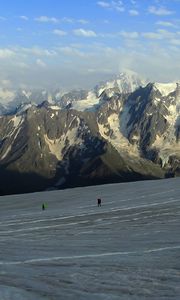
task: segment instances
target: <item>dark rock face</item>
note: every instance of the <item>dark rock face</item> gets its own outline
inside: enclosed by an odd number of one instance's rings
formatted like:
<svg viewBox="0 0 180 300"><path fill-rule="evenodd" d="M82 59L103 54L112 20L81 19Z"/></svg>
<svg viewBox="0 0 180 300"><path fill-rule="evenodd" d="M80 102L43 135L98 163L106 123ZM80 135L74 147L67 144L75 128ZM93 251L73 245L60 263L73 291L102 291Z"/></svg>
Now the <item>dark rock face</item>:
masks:
<svg viewBox="0 0 180 300"><path fill-rule="evenodd" d="M149 84L145 87L141 87L130 93L120 93L117 87L102 92L99 97L99 104L94 106L91 110L80 111L73 109L73 105L67 106L69 95L64 97L64 109L45 101L38 105L30 105L19 110L14 114L0 116L0 172L1 180L0 193L5 194L37 191L50 188L62 188L86 185L144 179L161 178L171 176L180 176L180 150L179 146L180 128L180 117L178 109L179 104L176 90L165 94L153 84ZM73 101L84 99L87 95L85 91L79 94L75 93Z"/></svg>
<svg viewBox="0 0 180 300"><path fill-rule="evenodd" d="M157 134L162 135L166 130L168 125L166 120L165 115L168 114L168 110L161 98L161 95L159 91L153 91L153 85L149 84L146 88L141 88L134 93L130 95L127 101L127 105L129 108L129 113L130 117L128 121L127 126L129 128L128 137L131 143L134 135L138 135L140 139L139 140L140 148L144 156L148 155L148 151L151 149L151 145L154 143ZM154 104L154 99L159 99L158 105Z"/></svg>

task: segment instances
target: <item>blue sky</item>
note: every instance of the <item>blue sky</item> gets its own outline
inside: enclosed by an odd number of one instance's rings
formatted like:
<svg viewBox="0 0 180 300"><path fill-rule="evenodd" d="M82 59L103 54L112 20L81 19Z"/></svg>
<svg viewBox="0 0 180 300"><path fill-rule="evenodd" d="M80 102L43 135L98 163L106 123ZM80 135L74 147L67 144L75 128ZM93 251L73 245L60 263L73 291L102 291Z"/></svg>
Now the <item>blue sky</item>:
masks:
<svg viewBox="0 0 180 300"><path fill-rule="evenodd" d="M60 87L64 88L91 87L99 81L105 79L126 69L131 69L154 81L172 81L180 78L180 0L128 0L116 1L106 0L102 1L88 0L33 0L29 1L21 0L0 0L0 87Z"/></svg>

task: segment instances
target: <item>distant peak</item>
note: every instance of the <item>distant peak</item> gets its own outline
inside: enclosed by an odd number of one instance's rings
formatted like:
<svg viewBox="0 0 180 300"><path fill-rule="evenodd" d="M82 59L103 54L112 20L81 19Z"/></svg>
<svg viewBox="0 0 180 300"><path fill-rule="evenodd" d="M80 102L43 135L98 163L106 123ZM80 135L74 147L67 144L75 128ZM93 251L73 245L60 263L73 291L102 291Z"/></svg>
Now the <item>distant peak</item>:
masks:
<svg viewBox="0 0 180 300"><path fill-rule="evenodd" d="M141 77L138 73L132 70L128 69L123 69L121 73L120 71L120 75L127 75L132 76Z"/></svg>
<svg viewBox="0 0 180 300"><path fill-rule="evenodd" d="M176 82L168 83L162 83L156 82L155 84L154 82L154 86L162 95L163 96L167 96L171 93L175 91L177 87L177 83Z"/></svg>

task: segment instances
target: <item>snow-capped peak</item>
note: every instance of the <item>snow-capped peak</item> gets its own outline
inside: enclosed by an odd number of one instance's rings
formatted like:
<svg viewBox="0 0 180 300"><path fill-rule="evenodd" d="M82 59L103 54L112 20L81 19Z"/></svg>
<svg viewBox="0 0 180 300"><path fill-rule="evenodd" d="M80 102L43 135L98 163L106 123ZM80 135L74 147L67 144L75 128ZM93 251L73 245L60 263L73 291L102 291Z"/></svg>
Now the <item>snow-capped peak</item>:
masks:
<svg viewBox="0 0 180 300"><path fill-rule="evenodd" d="M76 101L73 102L73 108L80 111L83 111L87 109L91 109L96 105L99 103L99 99L93 91L89 91L86 98L82 100Z"/></svg>
<svg viewBox="0 0 180 300"><path fill-rule="evenodd" d="M119 74L114 77L113 79L103 83L102 84L97 86L96 88L98 96L100 96L104 90L109 89L118 88L120 93L130 93L134 91L139 87L141 86L145 86L147 84L147 80L143 79L136 73L132 71L128 70L126 70L126 71Z"/></svg>
<svg viewBox="0 0 180 300"><path fill-rule="evenodd" d="M161 96L168 96L168 95L176 90L177 85L174 81L173 83L154 83L154 87L163 95Z"/></svg>

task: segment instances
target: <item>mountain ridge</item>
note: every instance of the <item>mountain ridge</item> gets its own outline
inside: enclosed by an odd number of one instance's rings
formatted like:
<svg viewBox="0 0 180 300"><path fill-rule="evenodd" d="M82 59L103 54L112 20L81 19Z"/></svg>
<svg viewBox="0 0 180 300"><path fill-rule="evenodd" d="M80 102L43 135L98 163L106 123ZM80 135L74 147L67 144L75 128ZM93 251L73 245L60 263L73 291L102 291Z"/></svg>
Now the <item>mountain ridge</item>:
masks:
<svg viewBox="0 0 180 300"><path fill-rule="evenodd" d="M48 189L64 188L77 186L126 181L161 178L180 175L180 155L179 138L180 134L179 95L179 84L167 84L151 83L131 89L127 92L126 87L131 86L126 83L124 93L117 85L113 87L107 84L104 89L99 88L99 97L96 86L96 94L91 91L91 96L84 92L76 93L72 101L68 97L63 99L63 103L44 100L38 104L26 103L22 104L12 113L0 116L0 174L2 181L0 189L1 194L27 192Z"/></svg>

